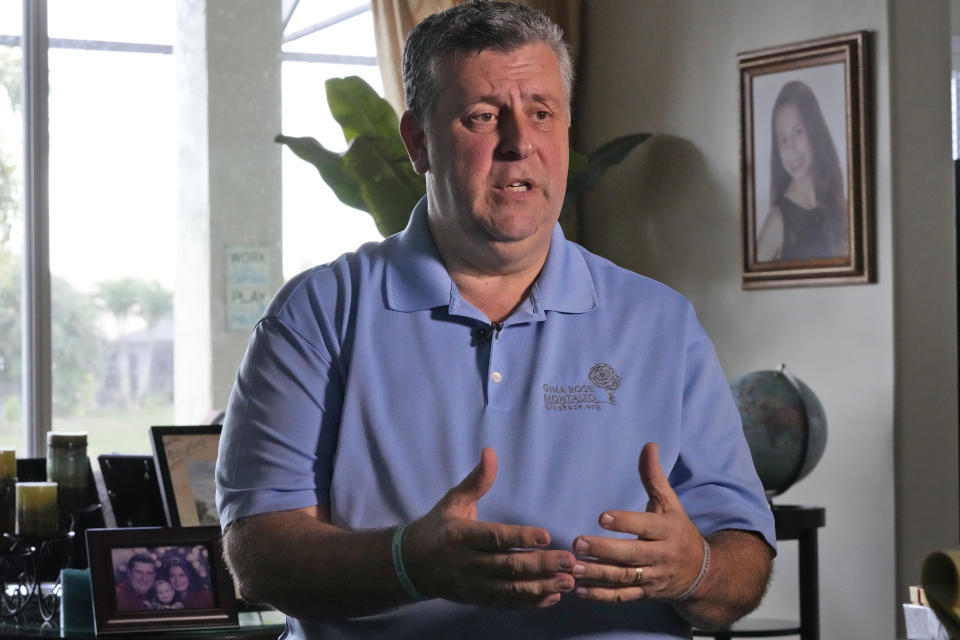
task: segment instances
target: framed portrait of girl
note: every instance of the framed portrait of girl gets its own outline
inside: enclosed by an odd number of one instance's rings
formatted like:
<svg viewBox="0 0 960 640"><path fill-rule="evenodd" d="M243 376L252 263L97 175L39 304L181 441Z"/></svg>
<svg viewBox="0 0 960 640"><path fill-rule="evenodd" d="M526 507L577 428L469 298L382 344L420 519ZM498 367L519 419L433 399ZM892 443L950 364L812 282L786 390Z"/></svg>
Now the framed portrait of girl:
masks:
<svg viewBox="0 0 960 640"><path fill-rule="evenodd" d="M746 289L791 286L874 282L871 164L868 137L870 131L867 70L867 32L859 32L739 54L743 285Z"/></svg>

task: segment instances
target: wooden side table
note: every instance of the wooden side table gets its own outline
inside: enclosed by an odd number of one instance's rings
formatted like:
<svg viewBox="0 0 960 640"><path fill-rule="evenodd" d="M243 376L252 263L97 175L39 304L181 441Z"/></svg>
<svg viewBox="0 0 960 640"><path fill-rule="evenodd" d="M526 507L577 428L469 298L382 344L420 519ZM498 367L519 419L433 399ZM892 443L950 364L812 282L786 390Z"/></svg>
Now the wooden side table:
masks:
<svg viewBox="0 0 960 640"><path fill-rule="evenodd" d="M757 619L747 618L736 623L729 628L715 631L693 630L693 636L710 637L721 640L743 637L773 637L799 635L802 640L819 640L818 540L816 531L825 525L825 508L815 507L782 505L773 507L777 540L798 540L799 588L799 623L792 621Z"/></svg>

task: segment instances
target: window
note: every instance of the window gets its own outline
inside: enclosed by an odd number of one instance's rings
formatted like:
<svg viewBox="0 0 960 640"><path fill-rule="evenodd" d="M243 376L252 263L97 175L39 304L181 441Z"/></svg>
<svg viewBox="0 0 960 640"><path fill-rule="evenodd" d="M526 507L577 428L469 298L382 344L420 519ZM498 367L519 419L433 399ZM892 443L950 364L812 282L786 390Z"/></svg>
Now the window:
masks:
<svg viewBox="0 0 960 640"><path fill-rule="evenodd" d="M377 68L372 16L368 2L359 3L355 0L301 0L285 30L283 73L283 133L294 136L312 136L329 149L341 151L346 147L340 127L329 113L323 83L327 78L353 75L360 76L382 95L382 82ZM369 214L348 207L340 202L312 166L285 150L283 156L283 224L284 276L288 278L309 267L326 262L366 242L382 239Z"/></svg>
<svg viewBox="0 0 960 640"><path fill-rule="evenodd" d="M175 4L162 0L132 3L119 0L47 0L49 39L49 248L51 281L52 425L57 431L88 431L91 452L150 452L146 429L151 424L170 424L173 419L173 297L176 267L177 173L177 85L172 48L176 25Z"/></svg>
<svg viewBox="0 0 960 640"><path fill-rule="evenodd" d="M249 331L225 351L218 335L206 337L205 349L228 363L212 370L217 378L205 411L191 411L185 421L175 399L175 343L174 302L183 281L177 279L178 250L191 230L178 223L181 162L179 104L189 87L181 86L174 52L178 3L160 0L26 0L47 7L49 118L40 124L49 132L48 172L50 305L41 311L50 322L50 353L21 362L21 275L29 226L24 224L24 131L20 96L22 7L18 2L0 3L0 430L0 446L16 446L19 455L43 455L38 438L25 439L26 406L49 402L52 429L88 431L90 457L105 452L150 452L149 425L201 422L209 410L223 407ZM283 131L295 135L313 135L332 148L345 146L324 102L323 79L338 75L361 75L379 91L369 4L351 0L283 0L287 17L282 68ZM283 162L283 244L285 277L378 237L369 215L340 204L311 166L285 152ZM30 369L50 371L51 387L35 399L22 396L21 372ZM223 279L224 266L209 262L210 280ZM221 6L221 10L243 12L245 4ZM47 425L31 424L33 432Z"/></svg>
<svg viewBox="0 0 960 640"><path fill-rule="evenodd" d="M0 33L8 36L0 40L0 447L21 446L23 439L24 410L22 396L21 328L21 286L23 263L23 139L22 84L22 53L20 41L23 20L20 6L16 3L2 3L0 7Z"/></svg>

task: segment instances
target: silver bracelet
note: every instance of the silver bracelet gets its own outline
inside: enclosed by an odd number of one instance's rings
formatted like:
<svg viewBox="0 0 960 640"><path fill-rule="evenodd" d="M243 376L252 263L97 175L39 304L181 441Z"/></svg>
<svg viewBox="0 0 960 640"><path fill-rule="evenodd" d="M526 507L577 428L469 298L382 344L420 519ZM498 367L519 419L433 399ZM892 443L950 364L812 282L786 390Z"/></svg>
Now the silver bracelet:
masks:
<svg viewBox="0 0 960 640"><path fill-rule="evenodd" d="M711 552L710 547L706 539L702 537L704 554L702 564L699 573L694 581L675 601L683 601L690 598L701 584L706 576L709 569Z"/></svg>

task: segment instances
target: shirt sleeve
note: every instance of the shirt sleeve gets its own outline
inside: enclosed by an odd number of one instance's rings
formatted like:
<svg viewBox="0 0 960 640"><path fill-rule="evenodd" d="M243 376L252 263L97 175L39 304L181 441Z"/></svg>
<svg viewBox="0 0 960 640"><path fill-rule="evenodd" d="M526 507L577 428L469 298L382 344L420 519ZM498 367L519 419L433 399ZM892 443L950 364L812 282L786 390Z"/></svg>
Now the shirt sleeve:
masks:
<svg viewBox="0 0 960 640"><path fill-rule="evenodd" d="M222 527L239 518L266 512L287 510L328 503L333 456L338 436L343 394L342 379L323 346L312 343L279 318L268 316L260 321L253 334L239 371L226 411L216 469L216 498Z"/></svg>
<svg viewBox="0 0 960 640"><path fill-rule="evenodd" d="M683 397L680 452L669 478L688 515L704 535L724 529L740 529L759 533L775 551L776 540L773 516L758 476L743 432L740 415L712 344L691 310L688 325L688 340Z"/></svg>

